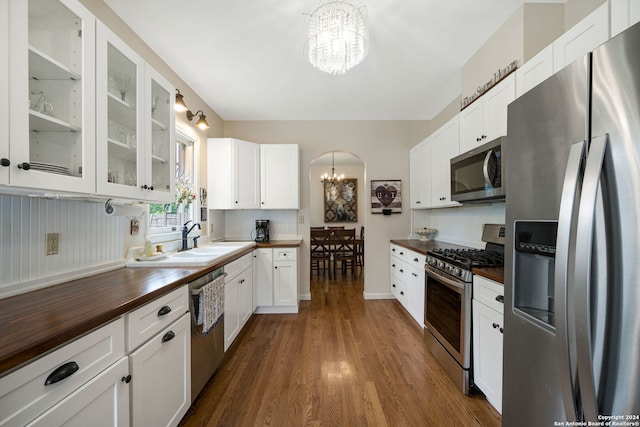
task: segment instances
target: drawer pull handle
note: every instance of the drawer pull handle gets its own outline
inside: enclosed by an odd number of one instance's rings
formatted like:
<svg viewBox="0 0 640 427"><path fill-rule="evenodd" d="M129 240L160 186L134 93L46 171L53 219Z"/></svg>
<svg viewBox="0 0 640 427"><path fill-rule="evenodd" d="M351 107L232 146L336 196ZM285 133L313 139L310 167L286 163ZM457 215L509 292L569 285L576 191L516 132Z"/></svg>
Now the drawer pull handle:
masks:
<svg viewBox="0 0 640 427"><path fill-rule="evenodd" d="M495 323L494 324L493 322L492 327L495 329L499 328L499 324Z"/></svg>
<svg viewBox="0 0 640 427"><path fill-rule="evenodd" d="M413 261L415 262L419 262L419 259L418 258L414 258Z"/></svg>
<svg viewBox="0 0 640 427"><path fill-rule="evenodd" d="M175 333L172 331L168 331L162 338L162 343L164 343L170 341L175 337Z"/></svg>
<svg viewBox="0 0 640 427"><path fill-rule="evenodd" d="M495 297L495 300L501 303L504 303L504 297L503 295L499 295Z"/></svg>
<svg viewBox="0 0 640 427"><path fill-rule="evenodd" d="M418 277L418 274L412 272L412 274L414 277Z"/></svg>
<svg viewBox="0 0 640 427"><path fill-rule="evenodd" d="M170 307L165 305L158 311L157 315L158 317L163 316L171 312L171 308Z"/></svg>
<svg viewBox="0 0 640 427"><path fill-rule="evenodd" d="M121 380L123 382L127 383L127 384L131 382L132 376L130 375L126 375L128 376L123 376Z"/></svg>
<svg viewBox="0 0 640 427"><path fill-rule="evenodd" d="M502 335L504 333L504 329L502 328L499 329L499 330Z"/></svg>
<svg viewBox="0 0 640 427"><path fill-rule="evenodd" d="M73 361L64 364L57 368L47 377L44 385L47 386L61 381L67 378L80 369L77 363Z"/></svg>

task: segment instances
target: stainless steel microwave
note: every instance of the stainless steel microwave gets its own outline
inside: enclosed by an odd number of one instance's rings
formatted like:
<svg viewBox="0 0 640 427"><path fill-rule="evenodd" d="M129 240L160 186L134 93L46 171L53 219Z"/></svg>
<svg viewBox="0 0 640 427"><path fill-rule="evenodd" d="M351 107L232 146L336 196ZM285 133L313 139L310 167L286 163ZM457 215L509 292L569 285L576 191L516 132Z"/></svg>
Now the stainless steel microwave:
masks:
<svg viewBox="0 0 640 427"><path fill-rule="evenodd" d="M505 164L503 156L503 149L506 142L506 137L500 137L451 159L451 200L463 203L489 201L498 201L505 198Z"/></svg>

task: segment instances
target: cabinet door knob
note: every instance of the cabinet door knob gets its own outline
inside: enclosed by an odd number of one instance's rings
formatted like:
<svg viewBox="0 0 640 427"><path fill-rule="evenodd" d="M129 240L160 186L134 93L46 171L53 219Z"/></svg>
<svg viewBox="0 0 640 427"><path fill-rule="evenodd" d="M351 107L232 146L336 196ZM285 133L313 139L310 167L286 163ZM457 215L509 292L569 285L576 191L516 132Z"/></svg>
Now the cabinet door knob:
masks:
<svg viewBox="0 0 640 427"><path fill-rule="evenodd" d="M414 258L413 261L415 262L419 262L419 259L418 258Z"/></svg>
<svg viewBox="0 0 640 427"><path fill-rule="evenodd" d="M476 138L476 142L479 142L481 139L482 138Z"/></svg>
<svg viewBox="0 0 640 427"><path fill-rule="evenodd" d="M504 333L504 329L502 328L499 329L499 330L502 335Z"/></svg>
<svg viewBox="0 0 640 427"><path fill-rule="evenodd" d="M170 341L175 337L175 333L172 331L168 331L162 338L162 343L164 343Z"/></svg>
<svg viewBox="0 0 640 427"><path fill-rule="evenodd" d="M127 383L127 384L131 382L132 376L130 375L126 375L128 376L123 376L121 379L121 381Z"/></svg>
<svg viewBox="0 0 640 427"><path fill-rule="evenodd" d="M0 158L0 165L4 167L6 167L10 166L10 160L6 158L2 158L1 160Z"/></svg>
<svg viewBox="0 0 640 427"><path fill-rule="evenodd" d="M416 204L420 204L422 202L420 201L416 201Z"/></svg>
<svg viewBox="0 0 640 427"><path fill-rule="evenodd" d="M417 274L412 272L412 274L414 277L418 277L418 275Z"/></svg>
<svg viewBox="0 0 640 427"><path fill-rule="evenodd" d="M482 139L486 139L488 137L486 135L482 135Z"/></svg>
<svg viewBox="0 0 640 427"><path fill-rule="evenodd" d="M393 285L391 286L395 288L397 286L395 284L391 284Z"/></svg>
<svg viewBox="0 0 640 427"><path fill-rule="evenodd" d="M157 314L158 317L163 316L171 312L171 308L170 307L165 305L166 306L161 307Z"/></svg>
<svg viewBox="0 0 640 427"><path fill-rule="evenodd" d="M149 190L152 191L154 190L154 187L153 186L149 186Z"/></svg>
<svg viewBox="0 0 640 427"><path fill-rule="evenodd" d="M400 294L403 295L404 295L404 291L400 291Z"/></svg>
<svg viewBox="0 0 640 427"><path fill-rule="evenodd" d="M27 170L31 169L31 165L29 163L25 162L18 164L17 167L26 171Z"/></svg>
<svg viewBox="0 0 640 427"><path fill-rule="evenodd" d="M142 189L147 190L148 188L148 187L146 184L141 186Z"/></svg>
<svg viewBox="0 0 640 427"><path fill-rule="evenodd" d="M235 201L235 204L238 204L238 201Z"/></svg>
<svg viewBox="0 0 640 427"><path fill-rule="evenodd" d="M262 202L260 203L263 205L266 203Z"/></svg>
<svg viewBox="0 0 640 427"><path fill-rule="evenodd" d="M276 266L273 268L277 269L279 267Z"/></svg>
<svg viewBox="0 0 640 427"><path fill-rule="evenodd" d="M78 365L75 361L71 361L62 365L54 370L46 379L44 384L45 386L53 384L61 381L67 378L80 369Z"/></svg>
<svg viewBox="0 0 640 427"><path fill-rule="evenodd" d="M497 302L504 303L504 297L503 295L499 295L495 297L495 299Z"/></svg>
<svg viewBox="0 0 640 427"><path fill-rule="evenodd" d="M499 324L495 323L493 323L492 326L494 329L499 328Z"/></svg>
<svg viewBox="0 0 640 427"><path fill-rule="evenodd" d="M399 272L402 273L405 271L402 269L400 269Z"/></svg>

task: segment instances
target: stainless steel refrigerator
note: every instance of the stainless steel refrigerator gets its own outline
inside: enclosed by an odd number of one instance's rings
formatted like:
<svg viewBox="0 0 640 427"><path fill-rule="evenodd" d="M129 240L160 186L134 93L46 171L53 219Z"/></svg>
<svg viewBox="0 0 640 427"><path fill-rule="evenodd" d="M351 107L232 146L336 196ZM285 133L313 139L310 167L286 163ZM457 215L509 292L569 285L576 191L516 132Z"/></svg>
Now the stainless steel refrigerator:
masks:
<svg viewBox="0 0 640 427"><path fill-rule="evenodd" d="M621 416L617 421L637 422L640 414L640 227L640 27L639 23L551 77L516 100L508 107L508 140L503 154L506 167L505 325L504 338L503 426L553 426L555 422L578 421L607 421L603 416Z"/></svg>

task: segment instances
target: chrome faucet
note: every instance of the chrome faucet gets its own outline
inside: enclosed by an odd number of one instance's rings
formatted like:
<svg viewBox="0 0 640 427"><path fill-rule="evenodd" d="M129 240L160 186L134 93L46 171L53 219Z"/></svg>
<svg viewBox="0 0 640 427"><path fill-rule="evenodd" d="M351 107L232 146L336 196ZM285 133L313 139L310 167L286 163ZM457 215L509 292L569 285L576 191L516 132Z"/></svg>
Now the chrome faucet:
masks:
<svg viewBox="0 0 640 427"><path fill-rule="evenodd" d="M187 228L187 225L191 222L193 221L190 220L185 223L184 224L182 230L182 247L179 251L184 251L189 250L188 243L188 234L196 227L201 230L201 227L199 223L195 223L190 227L192 228ZM196 244L196 240L194 238L194 244Z"/></svg>

